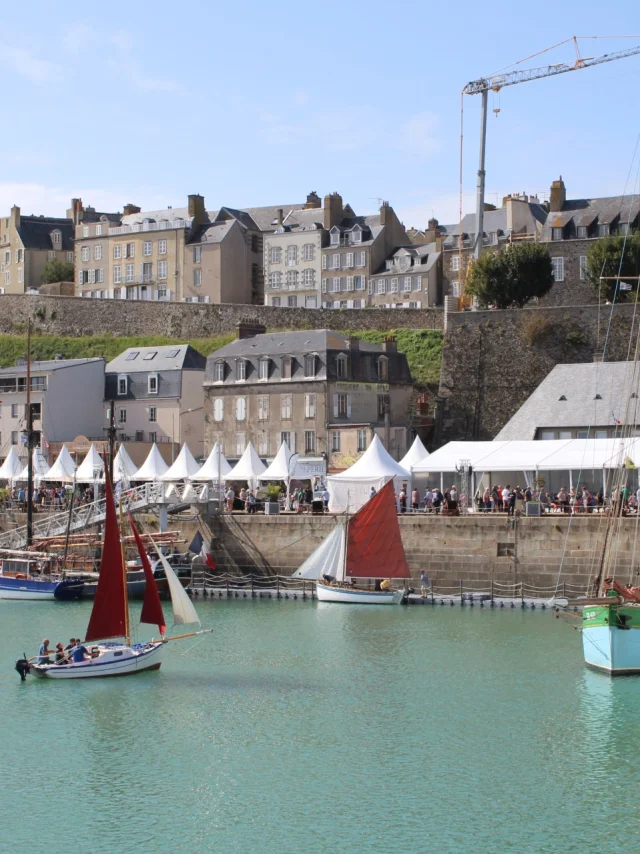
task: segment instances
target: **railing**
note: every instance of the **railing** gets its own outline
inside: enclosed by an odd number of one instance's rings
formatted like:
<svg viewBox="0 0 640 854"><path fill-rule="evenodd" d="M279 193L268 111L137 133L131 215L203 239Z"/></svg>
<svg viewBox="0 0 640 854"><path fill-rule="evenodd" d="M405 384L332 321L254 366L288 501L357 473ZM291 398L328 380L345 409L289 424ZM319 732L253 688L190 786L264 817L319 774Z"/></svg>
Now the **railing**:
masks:
<svg viewBox="0 0 640 854"><path fill-rule="evenodd" d="M178 221L173 221L146 223L119 226L109 228L109 236L114 236L134 233L169 230L177 230L191 227L192 218L188 218Z"/></svg>

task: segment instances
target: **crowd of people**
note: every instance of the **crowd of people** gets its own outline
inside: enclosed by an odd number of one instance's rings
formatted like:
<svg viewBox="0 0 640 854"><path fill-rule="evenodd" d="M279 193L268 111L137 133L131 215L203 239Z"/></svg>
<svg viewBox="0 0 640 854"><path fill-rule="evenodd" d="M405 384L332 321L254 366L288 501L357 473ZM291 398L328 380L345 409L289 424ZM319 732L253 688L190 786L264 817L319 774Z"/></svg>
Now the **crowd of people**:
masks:
<svg viewBox="0 0 640 854"><path fill-rule="evenodd" d="M43 485L33 490L33 507L35 512L60 512L68 509L73 491L72 486L47 486ZM14 486L3 491L3 503L5 509L26 512L27 498L27 491L26 486ZM94 489L92 485L87 487L78 485L75 492L74 504L79 505L94 502ZM99 493L102 497L103 490Z"/></svg>
<svg viewBox="0 0 640 854"><path fill-rule="evenodd" d="M322 500L324 509L328 509L329 493L323 483L316 487L315 493L311 486L302 485L293 489L288 494L284 484L282 484L276 499L281 505L283 509L295 512L303 512L312 508L314 500ZM230 513L235 510L249 514L255 514L262 503L266 500L264 496L258 497L252 488L241 488L237 494L232 485L228 485L224 495L226 511Z"/></svg>
<svg viewBox="0 0 640 854"><path fill-rule="evenodd" d="M45 638L40 646L37 659L37 664L40 665L54 664L59 665L71 663L81 663L91 658L92 656L82 642L80 638L71 638L68 644L64 647L61 641L55 644L55 650L49 650L50 639ZM53 662L50 657L52 654L55 656Z"/></svg>

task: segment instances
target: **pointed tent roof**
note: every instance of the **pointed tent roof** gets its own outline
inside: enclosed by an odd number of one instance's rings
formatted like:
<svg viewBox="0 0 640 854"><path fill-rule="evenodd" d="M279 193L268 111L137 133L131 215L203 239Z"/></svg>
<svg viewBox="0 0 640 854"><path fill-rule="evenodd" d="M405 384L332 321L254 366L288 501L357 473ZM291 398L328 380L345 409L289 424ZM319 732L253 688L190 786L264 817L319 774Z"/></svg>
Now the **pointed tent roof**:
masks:
<svg viewBox="0 0 640 854"><path fill-rule="evenodd" d="M430 455L424 446L419 436L416 436L411 447L400 462L401 466L411 472L413 466L421 462Z"/></svg>
<svg viewBox="0 0 640 854"><path fill-rule="evenodd" d="M161 479L165 481L179 481L189 479L199 471L200 467L191 452L186 443L185 443L175 461Z"/></svg>
<svg viewBox="0 0 640 854"><path fill-rule="evenodd" d="M249 442L242 456L236 465L223 478L223 480L234 481L247 481L256 479L265 472L266 467L260 459L253 445Z"/></svg>
<svg viewBox="0 0 640 854"><path fill-rule="evenodd" d="M231 467L221 450L220 444L216 442L211 451L207 459L200 469L190 479L193 481L203 482L210 481L217 481L220 472L221 479L231 471Z"/></svg>
<svg viewBox="0 0 640 854"><path fill-rule="evenodd" d="M266 469L258 478L260 481L281 480L287 480L291 475L290 468L290 464L293 454L284 440L271 464Z"/></svg>
<svg viewBox="0 0 640 854"><path fill-rule="evenodd" d="M66 446L64 444L56 460L51 468L48 472L45 479L50 482L69 482L73 481L76 466Z"/></svg>
<svg viewBox="0 0 640 854"><path fill-rule="evenodd" d="M124 480L131 480L136 478L137 468L131 459L124 445L125 444L121 444L114 460L113 469L113 477L114 483Z"/></svg>
<svg viewBox="0 0 640 854"><path fill-rule="evenodd" d="M148 455L143 464L132 479L142 481L152 481L161 480L163 475L169 470L169 466L165 462L160 453L156 444L154 443Z"/></svg>
<svg viewBox="0 0 640 854"><path fill-rule="evenodd" d="M401 464L394 460L385 448L378 435L375 435L371 443L363 455L349 468L343 472L331 476L331 480L368 481L382 477L409 477L409 472Z"/></svg>
<svg viewBox="0 0 640 854"><path fill-rule="evenodd" d="M76 471L76 482L81 483L92 483L96 480L104 480L104 463L101 456L97 451L94 444L92 444L85 458ZM98 472L96 479L95 472Z"/></svg>
<svg viewBox="0 0 640 854"><path fill-rule="evenodd" d="M12 446L7 457L0 468L0 480L13 480L18 478L23 468L23 464L18 455L14 447Z"/></svg>
<svg viewBox="0 0 640 854"><path fill-rule="evenodd" d="M40 447L36 447L33 452L33 471L34 479L40 481L46 477L50 469L49 465L43 456ZM25 466L21 473L14 479L21 481L28 481L28 466Z"/></svg>

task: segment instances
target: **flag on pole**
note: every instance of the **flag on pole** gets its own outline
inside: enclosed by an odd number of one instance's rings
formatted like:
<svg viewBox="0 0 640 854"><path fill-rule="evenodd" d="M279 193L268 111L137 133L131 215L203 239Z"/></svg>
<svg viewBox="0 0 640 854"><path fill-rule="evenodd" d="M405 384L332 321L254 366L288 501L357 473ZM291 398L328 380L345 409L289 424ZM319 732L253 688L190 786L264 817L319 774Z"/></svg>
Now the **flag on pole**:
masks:
<svg viewBox="0 0 640 854"><path fill-rule="evenodd" d="M189 551L196 555L201 553L204 543L203 537L198 530L189 547Z"/></svg>

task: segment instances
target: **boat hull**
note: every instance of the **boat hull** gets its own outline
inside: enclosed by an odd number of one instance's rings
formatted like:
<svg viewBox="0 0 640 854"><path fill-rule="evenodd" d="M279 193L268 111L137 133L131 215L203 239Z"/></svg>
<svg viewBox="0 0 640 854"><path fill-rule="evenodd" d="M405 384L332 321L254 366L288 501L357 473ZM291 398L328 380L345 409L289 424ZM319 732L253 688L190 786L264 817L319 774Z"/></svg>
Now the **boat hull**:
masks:
<svg viewBox="0 0 640 854"><path fill-rule="evenodd" d="M83 583L76 581L48 581L32 579L14 578L0 575L0 599L26 600L37 601L50 601L56 599L63 601L78 599L83 595Z"/></svg>
<svg viewBox="0 0 640 854"><path fill-rule="evenodd" d="M385 605L400 604L404 597L404 591L367 591L329 585L316 581L316 593L318 601L348 604L366 604Z"/></svg>
<svg viewBox="0 0 640 854"><path fill-rule="evenodd" d="M80 663L72 663L65 665L32 665L29 672L38 678L59 679L102 678L129 675L159 669L161 665L164 643L157 642L149 644L142 644L131 647L115 644L99 645L100 653L99 657Z"/></svg>
<svg viewBox="0 0 640 854"><path fill-rule="evenodd" d="M616 606L586 606L583 610L583 624L582 633L584 658L587 666L612 676L623 675L640 674L640 608L632 605Z"/></svg>

